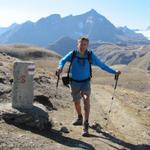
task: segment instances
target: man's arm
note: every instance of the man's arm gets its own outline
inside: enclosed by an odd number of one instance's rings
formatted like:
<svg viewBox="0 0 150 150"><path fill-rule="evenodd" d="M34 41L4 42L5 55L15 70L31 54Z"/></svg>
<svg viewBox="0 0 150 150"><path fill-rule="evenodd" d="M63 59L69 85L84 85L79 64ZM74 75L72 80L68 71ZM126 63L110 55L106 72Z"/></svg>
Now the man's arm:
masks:
<svg viewBox="0 0 150 150"><path fill-rule="evenodd" d="M67 54L61 59L60 60L58 65L58 69L57 69L56 74L57 76L61 75L59 74L62 73L63 69L64 66L67 61L71 61L71 59L73 51L72 51Z"/></svg>
<svg viewBox="0 0 150 150"><path fill-rule="evenodd" d="M64 57L60 59L58 66L59 69L63 69L65 64L67 61L71 61L71 59L73 51L70 52L64 56Z"/></svg>
<svg viewBox="0 0 150 150"><path fill-rule="evenodd" d="M111 68L100 60L92 51L92 64L98 66L105 71L110 73L113 74L117 74L118 72L118 71Z"/></svg>

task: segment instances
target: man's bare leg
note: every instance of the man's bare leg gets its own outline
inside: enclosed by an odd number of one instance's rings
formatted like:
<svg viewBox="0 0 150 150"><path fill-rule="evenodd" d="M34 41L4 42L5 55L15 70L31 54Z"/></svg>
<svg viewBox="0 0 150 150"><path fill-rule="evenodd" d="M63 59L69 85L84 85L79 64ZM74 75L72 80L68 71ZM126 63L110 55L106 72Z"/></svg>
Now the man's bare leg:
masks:
<svg viewBox="0 0 150 150"><path fill-rule="evenodd" d="M87 94L82 94L84 95L82 96L84 101L84 116L85 114L84 126L82 136L88 136L89 132L88 134L89 121L90 107L90 96L85 95Z"/></svg>
<svg viewBox="0 0 150 150"><path fill-rule="evenodd" d="M74 104L76 112L77 112L78 116L82 115L81 109L80 100L76 100L78 101L74 101Z"/></svg>
<svg viewBox="0 0 150 150"><path fill-rule="evenodd" d="M84 109L85 121L88 121L89 120L90 108L90 96L88 96L85 94L83 94L84 105Z"/></svg>
<svg viewBox="0 0 150 150"><path fill-rule="evenodd" d="M82 125L83 123L83 119L81 109L80 100L76 100L78 101L74 101L74 103L75 109L78 115L78 117L73 123L73 125Z"/></svg>

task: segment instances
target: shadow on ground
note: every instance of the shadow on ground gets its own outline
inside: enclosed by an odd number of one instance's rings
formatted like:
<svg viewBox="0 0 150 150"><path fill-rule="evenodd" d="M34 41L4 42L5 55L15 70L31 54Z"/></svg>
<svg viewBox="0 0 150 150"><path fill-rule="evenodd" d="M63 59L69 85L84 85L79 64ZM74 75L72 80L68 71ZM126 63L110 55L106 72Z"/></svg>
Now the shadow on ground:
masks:
<svg viewBox="0 0 150 150"><path fill-rule="evenodd" d="M109 133L104 132L106 131L101 131L100 134L103 134L101 135L105 136L100 138L105 139L111 141L111 142L119 145L124 147L125 148L132 150L150 150L150 145L142 144L137 145L126 142L114 136ZM110 146L115 147L113 146L109 144ZM118 149L117 147L116 149Z"/></svg>
<svg viewBox="0 0 150 150"><path fill-rule="evenodd" d="M41 131L29 128L24 126L25 125L20 125L9 122L5 122L7 123L15 125L15 126L24 130L28 130L36 134L40 135L44 137L52 140L56 142L69 147L80 148L90 150L97 150L90 144L77 139L74 139L69 137L63 136L61 132L51 128L51 124L49 128ZM143 144L137 145L133 145L135 144L128 143L114 136L109 133L107 133L103 131L101 131L100 134L104 136L98 136L93 134L89 134L89 136L85 138L100 138L102 143L103 142L111 147L112 147L118 150L123 150L127 149L132 150L150 150L150 145ZM125 148L121 148L121 149L113 145L112 144L117 144L121 146ZM113 142L111 144L106 142L106 141L101 140L103 139Z"/></svg>
<svg viewBox="0 0 150 150"><path fill-rule="evenodd" d="M58 143L66 146L75 148L79 148L87 150L96 150L92 145L77 139L69 138L71 137L65 137L64 134L63 136L61 132L54 129L48 128L50 129L46 129L41 131L34 129L32 129L23 125L14 124L14 123L9 121L9 122L4 121L7 122L5 123L11 124L21 129L30 131L35 134L37 134L44 137L52 140ZM51 127L51 125L49 126Z"/></svg>

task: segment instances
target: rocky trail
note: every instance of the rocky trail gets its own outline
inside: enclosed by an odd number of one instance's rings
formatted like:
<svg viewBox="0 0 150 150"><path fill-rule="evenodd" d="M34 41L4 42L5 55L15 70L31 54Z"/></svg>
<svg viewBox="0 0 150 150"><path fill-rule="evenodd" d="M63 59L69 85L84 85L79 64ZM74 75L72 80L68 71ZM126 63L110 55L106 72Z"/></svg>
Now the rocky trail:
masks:
<svg viewBox="0 0 150 150"><path fill-rule="evenodd" d="M101 79L97 76L96 82L92 81L91 107L90 122L90 133L89 137L81 137L82 130L82 126L73 126L71 122L75 119L76 115L70 94L69 88L64 87L60 81L58 90L56 93L56 78L55 78L52 70L47 69L49 65L48 62L46 67L42 61L44 60L36 60L37 71L34 77L34 100L35 104L39 104L45 109L48 114L51 125L50 127L43 130L39 130L25 126L25 124L13 124L9 122L5 122L2 118L1 113L1 108L4 104L11 103L12 95L12 84L13 80L12 73L12 64L16 59L5 55L0 57L2 63L0 67L0 73L1 77L0 82L0 150L42 150L52 150L56 149L67 150L76 149L99 150L150 150L150 95L148 89L149 85L145 87L145 93L142 84L142 91L134 90L133 87L138 88L136 84L132 85L132 89L123 87L120 83L126 83L126 77L123 76L118 85L115 96L110 115L108 114L111 102L112 102L113 86L105 83L104 80L102 85L100 80L106 77L101 75ZM136 76L143 75L139 71L136 72ZM49 63L54 66L50 68L55 68L57 63ZM141 84L146 82L143 77L144 82L140 80ZM108 75L107 80L112 80ZM125 75L129 77L127 72ZM106 126L107 121L108 121L108 125ZM45 59L44 61L50 61Z"/></svg>
<svg viewBox="0 0 150 150"><path fill-rule="evenodd" d="M113 90L112 87L93 84L92 86L91 107L90 126L95 122L100 125L98 129L95 130L90 128L90 133L89 137L81 137L82 127L75 127L71 124L76 115L73 106L73 104L69 95L65 97L61 91L63 87L59 87L58 91L60 94L56 99L55 103L57 104L59 100L61 105L55 110L49 111L49 119L52 120L53 127L44 131L39 131L31 129L27 129L22 126L16 126L7 124L3 121L1 121L0 126L0 141L1 145L0 149L42 149L46 150L51 149L77 149L102 150L122 149L149 150L150 148L150 128L149 124L143 121L136 112L132 107L132 109L127 105L122 104L118 97L120 96L119 89L116 93L115 99L113 104L112 111L108 120L108 113L111 101L112 94ZM147 109L147 117L150 117L150 113ZM66 94L70 90L65 88ZM106 125L107 121L109 120L107 128ZM62 102L64 97L64 103ZM65 127L67 129L61 129Z"/></svg>

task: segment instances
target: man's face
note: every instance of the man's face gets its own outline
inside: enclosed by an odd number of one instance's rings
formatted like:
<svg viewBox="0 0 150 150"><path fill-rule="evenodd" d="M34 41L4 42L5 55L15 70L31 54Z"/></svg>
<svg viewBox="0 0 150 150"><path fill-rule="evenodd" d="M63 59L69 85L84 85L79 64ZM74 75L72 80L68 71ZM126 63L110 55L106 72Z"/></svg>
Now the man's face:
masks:
<svg viewBox="0 0 150 150"><path fill-rule="evenodd" d="M77 45L79 50L83 52L88 48L88 42L85 40L80 40L82 41L78 41L78 45Z"/></svg>

